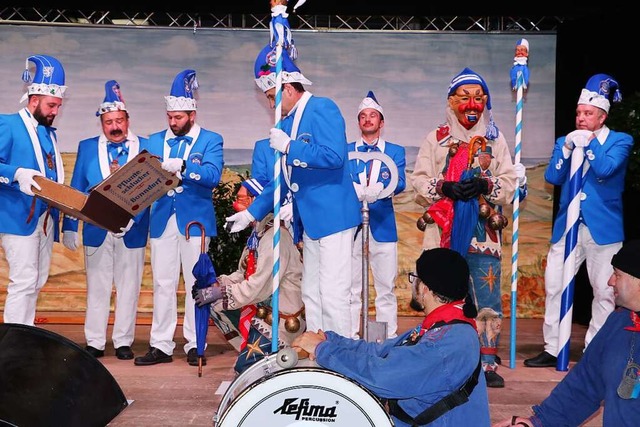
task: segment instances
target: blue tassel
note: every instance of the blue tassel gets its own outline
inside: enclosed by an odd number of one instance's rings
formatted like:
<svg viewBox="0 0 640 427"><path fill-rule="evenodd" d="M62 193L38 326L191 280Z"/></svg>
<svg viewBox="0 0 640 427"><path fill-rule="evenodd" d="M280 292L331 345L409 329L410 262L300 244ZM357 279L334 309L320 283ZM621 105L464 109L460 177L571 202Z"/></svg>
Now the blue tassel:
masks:
<svg viewBox="0 0 640 427"><path fill-rule="evenodd" d="M617 88L615 92L614 91L613 103L618 103L622 101L622 97L621 93Z"/></svg>
<svg viewBox="0 0 640 427"><path fill-rule="evenodd" d="M292 43L289 48L289 55L292 61L294 61L297 59L298 55L298 51L294 44Z"/></svg>
<svg viewBox="0 0 640 427"><path fill-rule="evenodd" d="M23 71L22 76L22 81L26 82L24 83L28 83L31 81L31 77L28 69L27 69Z"/></svg>

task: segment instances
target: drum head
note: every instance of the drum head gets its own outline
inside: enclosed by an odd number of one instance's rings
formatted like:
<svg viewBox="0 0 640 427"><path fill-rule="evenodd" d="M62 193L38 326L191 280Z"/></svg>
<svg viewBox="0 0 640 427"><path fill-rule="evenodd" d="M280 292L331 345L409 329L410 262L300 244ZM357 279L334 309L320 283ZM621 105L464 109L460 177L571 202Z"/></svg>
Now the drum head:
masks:
<svg viewBox="0 0 640 427"><path fill-rule="evenodd" d="M215 425L217 427L253 427L257 426L282 427L330 426L335 427L378 427L393 426L391 419L375 396L361 385L335 372L315 367L304 367L278 371L253 383L235 398L220 416Z"/></svg>

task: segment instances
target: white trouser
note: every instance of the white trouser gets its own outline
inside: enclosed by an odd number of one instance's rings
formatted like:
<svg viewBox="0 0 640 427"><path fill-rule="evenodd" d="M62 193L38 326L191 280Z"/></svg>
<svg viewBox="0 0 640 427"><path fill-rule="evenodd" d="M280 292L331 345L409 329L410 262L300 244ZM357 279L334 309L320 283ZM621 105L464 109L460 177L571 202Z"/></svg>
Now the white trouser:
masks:
<svg viewBox="0 0 640 427"><path fill-rule="evenodd" d="M48 213L44 213L39 217L37 226L31 235L23 236L3 233L0 237L9 269L9 280L3 318L4 323L13 323L34 326L38 294L48 279L50 269L52 249L54 241L54 230L52 217L48 217L45 234L44 225Z"/></svg>
<svg viewBox="0 0 640 427"><path fill-rule="evenodd" d="M114 321L112 336L114 348L118 348L122 346L131 346L134 340L138 301L144 268L145 248L127 248L123 239L114 237L112 233L107 233L104 242L98 247L85 246L84 250L87 281L87 305L84 328L85 336L88 345L100 350L104 350L106 341L108 321L110 310L112 287L116 290Z"/></svg>
<svg viewBox="0 0 640 427"><path fill-rule="evenodd" d="M153 275L153 315L150 339L150 346L157 348L166 354L172 355L176 344L173 340L177 323L177 293L181 268L185 287L185 305L183 325L183 335L186 341L184 348L185 353L197 346L195 327L195 306L191 291L195 281L192 271L201 253L201 235L191 235L189 240L178 230L175 213L169 219L163 234L159 238L150 238L152 277ZM209 247L210 237L205 237L205 248Z"/></svg>
<svg viewBox="0 0 640 427"><path fill-rule="evenodd" d="M588 229L584 224L580 224L578 234L575 256L576 263L575 268L576 273L581 265L586 259L589 280L593 290L593 296L591 319L585 338L585 348L603 324L615 307L613 289L606 284L614 271L611 262L612 257L622 246L622 242L605 245L598 245L593 239ZM545 343L545 351L556 357L560 351L559 334L559 324L563 287L563 277L564 255L566 239L564 235L557 243L551 245L548 253L545 274L545 291L546 295L543 331Z"/></svg>
<svg viewBox="0 0 640 427"><path fill-rule="evenodd" d="M387 326L387 337L392 338L397 336L397 298L394 291L397 274L397 242L377 242L369 230L368 261L372 272L376 296L375 300L376 322L385 322ZM352 332L351 337L355 338L359 337L359 328L362 309L363 275L363 252L362 243L363 232L361 229L354 242L352 254L352 277L351 300Z"/></svg>
<svg viewBox="0 0 640 427"><path fill-rule="evenodd" d="M346 337L351 337L350 293L351 295L351 256L355 227L315 240L309 238L305 232L302 239L304 243L302 297L305 307L307 330L315 332L319 330L332 331Z"/></svg>

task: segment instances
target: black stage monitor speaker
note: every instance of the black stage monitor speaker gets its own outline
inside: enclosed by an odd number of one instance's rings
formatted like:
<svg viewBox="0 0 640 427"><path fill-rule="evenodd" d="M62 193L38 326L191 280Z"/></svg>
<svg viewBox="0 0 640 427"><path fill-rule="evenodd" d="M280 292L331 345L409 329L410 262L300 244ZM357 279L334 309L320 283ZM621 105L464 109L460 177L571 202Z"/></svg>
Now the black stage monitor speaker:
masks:
<svg viewBox="0 0 640 427"><path fill-rule="evenodd" d="M84 427L103 427L116 417L128 404L123 392L108 370L96 359L75 343L60 335L40 328L16 324L0 324L0 426L33 427L47 426Z"/></svg>

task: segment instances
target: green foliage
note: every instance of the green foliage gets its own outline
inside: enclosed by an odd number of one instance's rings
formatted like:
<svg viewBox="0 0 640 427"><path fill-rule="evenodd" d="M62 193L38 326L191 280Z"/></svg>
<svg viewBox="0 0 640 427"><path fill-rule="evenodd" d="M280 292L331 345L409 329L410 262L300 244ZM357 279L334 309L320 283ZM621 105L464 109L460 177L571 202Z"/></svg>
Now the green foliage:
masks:
<svg viewBox="0 0 640 427"><path fill-rule="evenodd" d="M210 243L208 253L212 260L218 275L225 274L229 274L237 270L239 260L251 231L250 227L238 233L229 233L225 228L225 218L235 213L232 206L241 181L248 178L248 173L244 175L237 174L240 179L236 182L221 180L214 192L213 200L216 213L217 237L213 238Z"/></svg>
<svg viewBox="0 0 640 427"><path fill-rule="evenodd" d="M634 146L630 155L626 176L626 189L631 189L635 191L640 191L640 93L636 93L624 97L622 102L611 107L609 116L606 123L611 129L628 133L634 138Z"/></svg>

